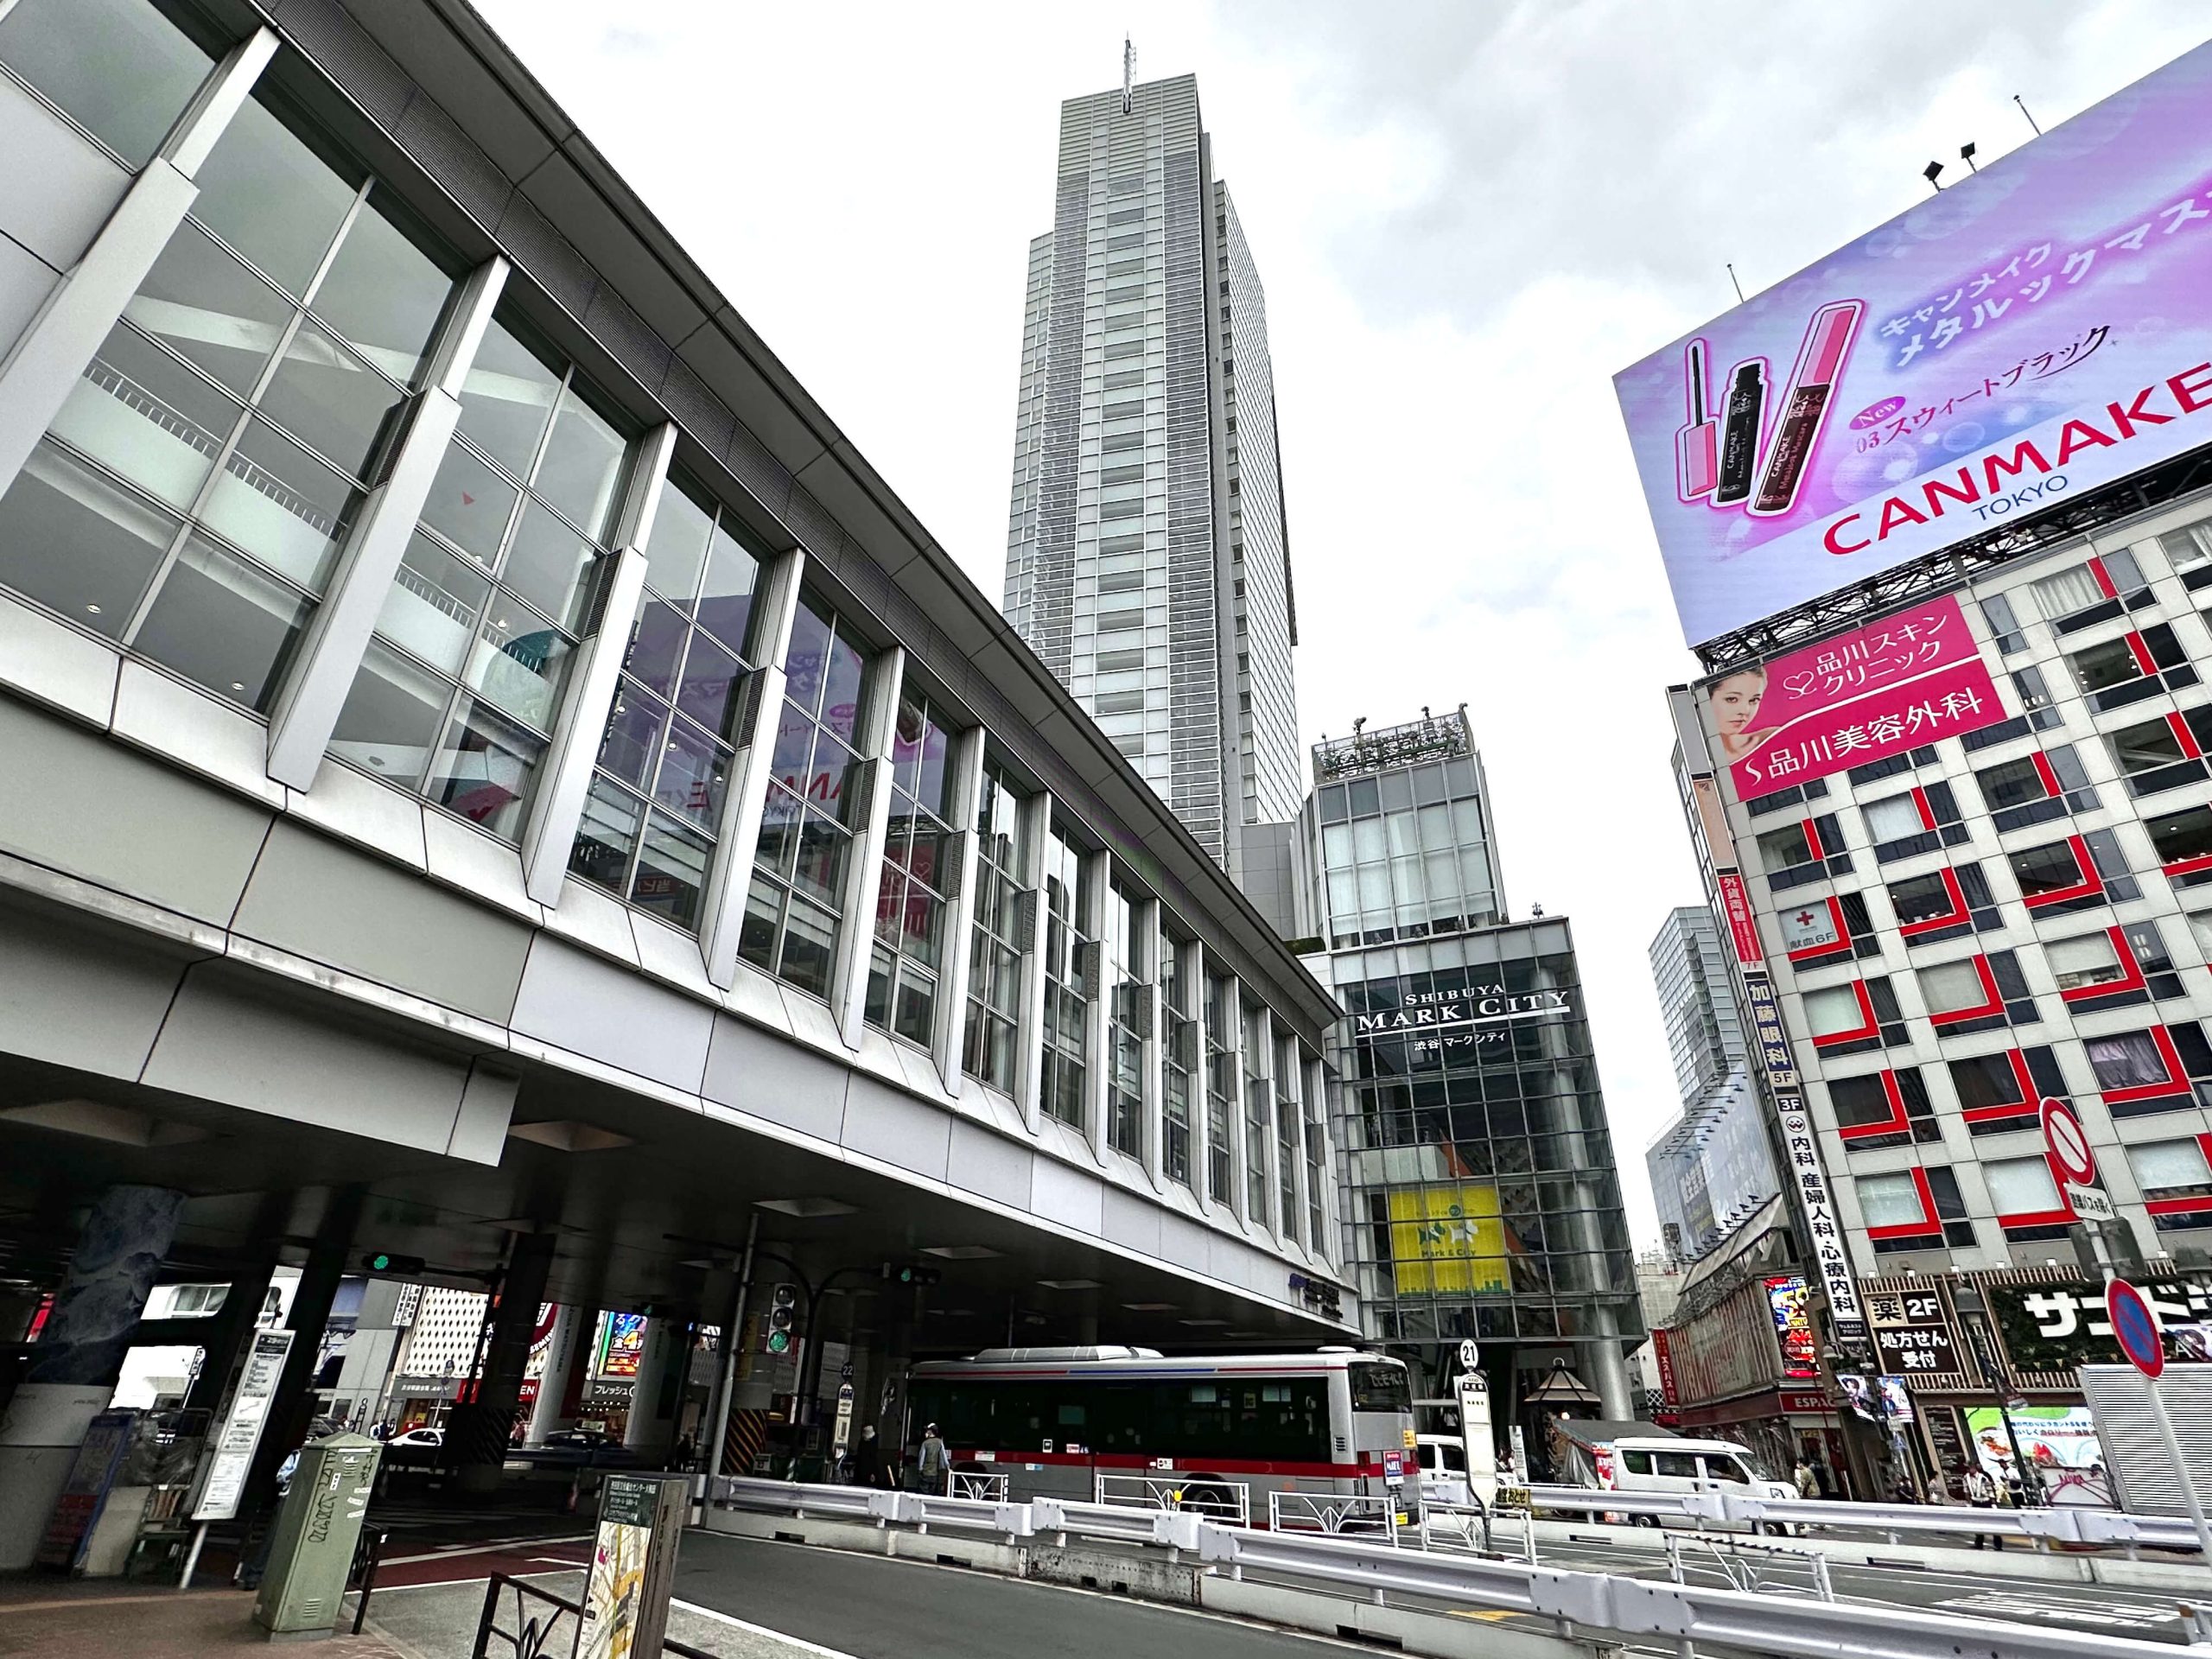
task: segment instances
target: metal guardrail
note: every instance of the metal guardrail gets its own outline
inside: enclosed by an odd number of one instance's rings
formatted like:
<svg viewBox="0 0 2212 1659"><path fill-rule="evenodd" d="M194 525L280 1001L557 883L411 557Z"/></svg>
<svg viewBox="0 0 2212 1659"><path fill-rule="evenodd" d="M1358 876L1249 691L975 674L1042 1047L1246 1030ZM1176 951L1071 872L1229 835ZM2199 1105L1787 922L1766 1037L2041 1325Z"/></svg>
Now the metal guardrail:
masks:
<svg viewBox="0 0 2212 1659"><path fill-rule="evenodd" d="M1274 1491L1268 1493L1268 1524L1273 1530L1317 1533L1332 1536L1348 1535L1383 1538L1394 1546L1397 1543L1399 1509L1389 1497Z"/></svg>
<svg viewBox="0 0 2212 1659"><path fill-rule="evenodd" d="M493 1643L500 1643L511 1659L573 1659L581 1649L585 1613L582 1605L505 1574L494 1573L489 1578L470 1659L495 1659ZM663 1638L662 1653L681 1659L715 1659L715 1656L672 1638ZM503 1629L497 1623L506 1592L512 1592L513 1629Z"/></svg>
<svg viewBox="0 0 2212 1659"><path fill-rule="evenodd" d="M1195 1513L1222 1524L1245 1526L1251 1522L1250 1484L1182 1474L1119 1474L1101 1471L1094 1476L1094 1499L1099 1504Z"/></svg>
<svg viewBox="0 0 2212 1659"><path fill-rule="evenodd" d="M1703 1525L1804 1529L1849 1528L1887 1534L1935 1533L2024 1537L2040 1549L2056 1544L2126 1548L2131 1554L2140 1546L2196 1552L2196 1536L2188 1521L2083 1507L2018 1509L1867 1503L1828 1500L1766 1499L1721 1491L1681 1493L1621 1492L1580 1487L1538 1485L1529 1488L1532 1510L1681 1518Z"/></svg>
<svg viewBox="0 0 2212 1659"><path fill-rule="evenodd" d="M1401 1548L1394 1539L1221 1526L1193 1514L1040 1499L1013 1506L918 1494L718 1477L709 1485L715 1503L758 1512L866 1517L878 1524L966 1528L1016 1538L1076 1533L1166 1547L1174 1560L1187 1554L1235 1579L1253 1569L1331 1586L1379 1601L1387 1592L1528 1615L1549 1622L1564 1635L1598 1634L1662 1643L1684 1652L1701 1643L1789 1659L2172 1659L2171 1643L2009 1623L1890 1604L1869 1605L1791 1598L1784 1613L1770 1594L1490 1559L1460 1551ZM1593 1494L1559 1488L1614 1508L1618 1498L1667 1499L1675 1495ZM1968 1509L1932 1513L1986 1520L1992 1511ZM1827 1504L1823 1510L1864 1510L1876 1506ZM1705 1493L1681 1497L1709 1501L1721 1495Z"/></svg>
<svg viewBox="0 0 2212 1659"><path fill-rule="evenodd" d="M1008 1478L1005 1473L954 1471L950 1473L949 1497L1004 1503L1008 1496Z"/></svg>
<svg viewBox="0 0 2212 1659"><path fill-rule="evenodd" d="M1826 1555L1813 1547L1719 1539L1695 1534L1669 1533L1665 1541L1670 1580L1678 1584L1690 1583L1689 1573L1698 1567L1719 1572L1730 1586L1746 1592L1796 1595L1808 1592L1818 1600L1834 1602L1835 1598ZM1807 1583L1801 1585L1781 1569L1788 1564L1804 1567Z"/></svg>

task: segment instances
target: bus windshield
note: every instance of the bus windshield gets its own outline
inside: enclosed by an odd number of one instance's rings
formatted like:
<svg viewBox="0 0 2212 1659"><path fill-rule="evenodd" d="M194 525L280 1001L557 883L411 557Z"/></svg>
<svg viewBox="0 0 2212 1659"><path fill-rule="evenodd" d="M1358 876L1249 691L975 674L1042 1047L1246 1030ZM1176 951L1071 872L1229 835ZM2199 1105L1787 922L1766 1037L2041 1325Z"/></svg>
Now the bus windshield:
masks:
<svg viewBox="0 0 2212 1659"><path fill-rule="evenodd" d="M1347 1369L1353 1411L1410 1413L1413 1408L1408 1376L1403 1366L1395 1363L1352 1363Z"/></svg>

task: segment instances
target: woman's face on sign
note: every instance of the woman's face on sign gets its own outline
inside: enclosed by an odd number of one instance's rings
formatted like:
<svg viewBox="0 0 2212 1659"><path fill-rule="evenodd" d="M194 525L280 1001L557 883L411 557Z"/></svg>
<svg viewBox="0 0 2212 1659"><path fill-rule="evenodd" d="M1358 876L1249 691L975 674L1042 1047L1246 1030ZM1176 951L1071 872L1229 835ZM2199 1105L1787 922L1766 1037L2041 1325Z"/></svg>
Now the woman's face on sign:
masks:
<svg viewBox="0 0 2212 1659"><path fill-rule="evenodd" d="M1712 698L1718 731L1724 736L1738 736L1748 729L1760 706L1765 688L1765 676L1762 673L1745 673L1729 677L1716 686Z"/></svg>

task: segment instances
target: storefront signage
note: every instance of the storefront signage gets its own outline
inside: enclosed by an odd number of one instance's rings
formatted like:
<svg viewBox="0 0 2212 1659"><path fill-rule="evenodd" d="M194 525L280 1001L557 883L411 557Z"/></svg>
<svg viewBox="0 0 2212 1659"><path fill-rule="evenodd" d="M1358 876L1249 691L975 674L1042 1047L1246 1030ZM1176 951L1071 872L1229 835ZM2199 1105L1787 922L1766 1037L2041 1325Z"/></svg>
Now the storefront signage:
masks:
<svg viewBox="0 0 2212 1659"><path fill-rule="evenodd" d="M1789 1174L1807 1224L1834 1329L1847 1341L1864 1341L1866 1326L1840 1223L1818 1149L1814 1126L1801 1098L1793 1093L1777 1097Z"/></svg>
<svg viewBox="0 0 2212 1659"><path fill-rule="evenodd" d="M1757 1046L1770 1085L1777 1090L1795 1090L1801 1084L1774 987L1763 973L1745 976L1745 997L1751 1009Z"/></svg>
<svg viewBox="0 0 2212 1659"><path fill-rule="evenodd" d="M215 1440L192 1519L196 1521L228 1520L236 1515L247 1477L289 1355L295 1333L288 1330L257 1332L253 1337L225 1421Z"/></svg>
<svg viewBox="0 0 2212 1659"><path fill-rule="evenodd" d="M1803 1278L1790 1275L1767 1277L1764 1285L1782 1359L1783 1376L1790 1380L1801 1380L1818 1376L1817 1347L1807 1306L1807 1286Z"/></svg>
<svg viewBox="0 0 2212 1659"><path fill-rule="evenodd" d="M1573 1012L1567 991L1555 988L1510 993L1503 986L1473 987L1463 991L1439 991L1408 994L1402 1007L1356 1014L1355 1033L1361 1036L1389 1035L1565 1014Z"/></svg>
<svg viewBox="0 0 2212 1659"><path fill-rule="evenodd" d="M1662 1400L1670 1408L1680 1404L1669 1331L1662 1328L1655 1330L1650 1333L1656 1359Z"/></svg>
<svg viewBox="0 0 2212 1659"><path fill-rule="evenodd" d="M2027 1372L2066 1373L2084 1364L2126 1363L2112 1330L2102 1286L2078 1281L2052 1285L1987 1287L1985 1293L2014 1369ZM2194 1278L2177 1281L2152 1281L2137 1286L2163 1323L2186 1323L2212 1316L2212 1281Z"/></svg>
<svg viewBox="0 0 2212 1659"><path fill-rule="evenodd" d="M1955 1373L1961 1370L1957 1351L1948 1325L1876 1326L1873 1333L1878 1357L1885 1372L1901 1374L1907 1377Z"/></svg>
<svg viewBox="0 0 2212 1659"><path fill-rule="evenodd" d="M1716 878L1738 962L1744 966L1756 967L1763 963L1763 951L1753 912L1741 875L1732 873L1720 873Z"/></svg>

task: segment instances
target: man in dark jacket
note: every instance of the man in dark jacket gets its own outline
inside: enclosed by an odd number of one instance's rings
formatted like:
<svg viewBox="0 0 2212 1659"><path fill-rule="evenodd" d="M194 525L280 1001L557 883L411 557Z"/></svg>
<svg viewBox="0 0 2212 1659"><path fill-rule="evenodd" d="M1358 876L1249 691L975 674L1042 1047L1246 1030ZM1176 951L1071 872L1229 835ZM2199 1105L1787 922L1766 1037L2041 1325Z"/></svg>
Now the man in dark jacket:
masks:
<svg viewBox="0 0 2212 1659"><path fill-rule="evenodd" d="M874 1425L862 1427L861 1439L851 1457L852 1484L861 1487L880 1488L886 1484L881 1448Z"/></svg>

